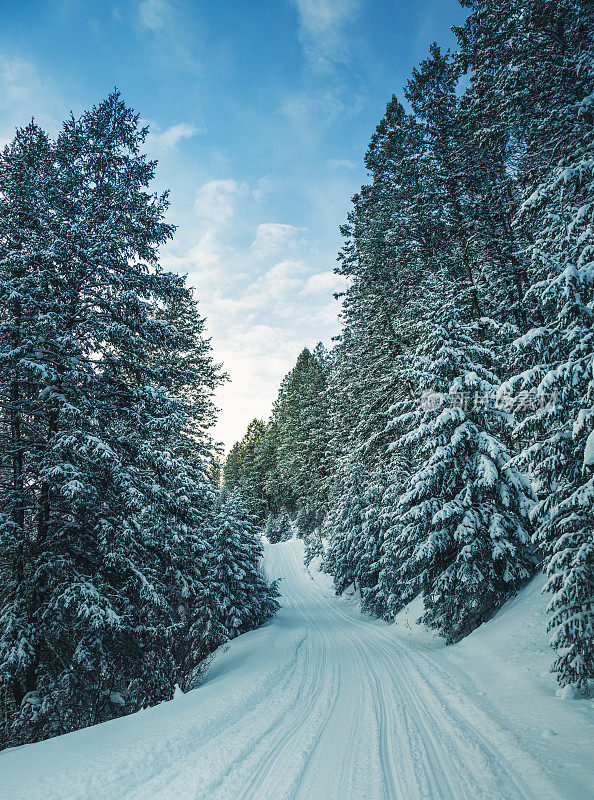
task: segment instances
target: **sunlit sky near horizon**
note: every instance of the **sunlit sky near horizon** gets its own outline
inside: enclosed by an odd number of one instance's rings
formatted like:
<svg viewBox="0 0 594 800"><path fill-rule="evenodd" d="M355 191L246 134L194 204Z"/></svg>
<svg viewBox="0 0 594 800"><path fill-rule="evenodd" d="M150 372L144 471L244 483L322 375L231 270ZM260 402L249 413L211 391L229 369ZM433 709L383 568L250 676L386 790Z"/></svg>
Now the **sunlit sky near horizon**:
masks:
<svg viewBox="0 0 594 800"><path fill-rule="evenodd" d="M333 271L351 196L365 180L362 155L392 93L400 95L411 70L427 52L433 39L445 47L454 45L450 27L461 22L464 15L456 0L220 0L125 0L120 2L79 0L0 0L0 142L10 140L16 127L33 117L52 134L71 110L76 114L100 101L115 86L152 129L147 151L159 160L156 188L171 188L170 220L179 226L174 242L163 249L162 264L186 275L196 291L217 359L232 378L218 393L217 404L221 410L215 436L229 448L254 417L267 418L282 376L291 368L300 350L321 341L328 345L339 330L339 305L332 296L342 285Z"/></svg>

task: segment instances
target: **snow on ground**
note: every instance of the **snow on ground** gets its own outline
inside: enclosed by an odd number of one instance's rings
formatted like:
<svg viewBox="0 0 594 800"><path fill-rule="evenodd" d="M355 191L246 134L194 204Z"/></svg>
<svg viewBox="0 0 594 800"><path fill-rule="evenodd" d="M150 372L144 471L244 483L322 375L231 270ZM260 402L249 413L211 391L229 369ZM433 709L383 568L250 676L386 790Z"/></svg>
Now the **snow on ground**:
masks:
<svg viewBox="0 0 594 800"><path fill-rule="evenodd" d="M0 752L0 799L5 800L319 800L586 800L594 796L594 701L557 698L554 678L547 672L553 656L546 643L542 578L537 578L495 617L462 642L448 648L415 622L420 612L418 599L401 613L393 626L360 615L351 600L334 597L327 577L303 569L301 542L294 540L266 548L266 569L270 577L282 577L283 606L277 618L262 628L239 638L215 658L207 682L193 692L134 715L44 742Z"/></svg>
<svg viewBox="0 0 594 800"><path fill-rule="evenodd" d="M548 643L546 604L551 597L542 593L546 578L539 574L494 617L457 644L445 647L440 639L416 622L422 611L418 598L398 615L394 626L401 640L408 642L417 660L428 661L459 686L458 693L468 711L468 717L479 729L484 714L511 743L517 742L519 768L528 777L531 764L556 787L555 798L594 799L594 699L573 700L573 692L560 689L550 668L555 656ZM531 755L523 768L521 763L525 753Z"/></svg>

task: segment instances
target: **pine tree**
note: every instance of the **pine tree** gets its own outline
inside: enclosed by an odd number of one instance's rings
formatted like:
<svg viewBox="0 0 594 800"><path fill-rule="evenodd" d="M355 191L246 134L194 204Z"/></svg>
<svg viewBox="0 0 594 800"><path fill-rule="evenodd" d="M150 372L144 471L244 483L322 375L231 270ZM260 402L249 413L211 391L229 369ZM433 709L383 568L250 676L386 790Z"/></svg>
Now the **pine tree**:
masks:
<svg viewBox="0 0 594 800"><path fill-rule="evenodd" d="M116 94L79 120L69 119L55 144L45 140L33 125L20 133L2 156L4 244L2 264L7 283L2 306L14 337L29 327L28 341L12 352L11 415L18 427L31 421L30 440L14 450L16 459L28 474L26 499L21 497L6 516L23 520L19 531L10 524L2 526L11 558L9 586L3 601L3 667L25 736L67 730L120 712L119 689L149 671L153 677L146 687L149 699L161 698L168 690L170 621L167 611L165 571L145 535L143 516L148 504L161 509L166 493L159 481L168 453L153 453L146 445L158 425L165 434L179 429L181 405L167 397L150 364L157 347L177 347L177 336L150 313L155 301L166 302L184 290L180 279L159 274L156 258L158 245L170 238L173 229L162 221L167 199L144 193L155 167L137 153L145 134ZM29 321L13 303L11 288L27 301ZM22 264L36 260L29 278L23 282ZM31 179L38 189L28 200L22 191ZM129 674L123 673L125 653L128 659ZM21 405L25 386L29 401ZM18 504L28 507L24 518Z"/></svg>
<svg viewBox="0 0 594 800"><path fill-rule="evenodd" d="M276 583L268 586L259 568L263 553L262 544L257 532L257 528L244 500L238 495L223 496L213 539L212 561L209 571L209 578L218 588L216 595L217 615L227 640L260 625L274 615L278 607Z"/></svg>
<svg viewBox="0 0 594 800"><path fill-rule="evenodd" d="M410 344L410 324L414 316L414 302L419 276L423 274L428 242L425 236L429 226L414 202L419 180L418 158L421 132L396 98L392 97L370 143L365 159L371 180L353 199L353 208L342 231L345 243L339 255L339 272L350 282L343 301L343 331L333 357L328 391L330 423L329 457L336 466L330 484L346 471L338 467L343 456L357 452L368 469L383 467L388 440L386 434L387 413L400 387L399 363Z"/></svg>
<svg viewBox="0 0 594 800"><path fill-rule="evenodd" d="M332 497L332 506L324 525L324 531L329 544L324 558L323 569L333 576L336 593L341 594L351 586L358 590L358 567L363 550L362 528L365 511L363 489L363 472L354 464L344 478L343 488L340 495Z"/></svg>
<svg viewBox="0 0 594 800"><path fill-rule="evenodd" d="M295 509L307 500L321 506L324 502L325 474L325 454L327 443L327 409L325 401L326 375L326 354L320 345L316 356L306 348L300 354L294 367L284 381L273 411L278 438L277 463L281 482L288 487Z"/></svg>
<svg viewBox="0 0 594 800"><path fill-rule="evenodd" d="M264 533L270 543L273 544L287 540L292 537L292 526L286 510L283 509L279 515L269 515L266 522Z"/></svg>
<svg viewBox="0 0 594 800"><path fill-rule="evenodd" d="M240 492L249 500L252 510L261 521L268 518L269 532L275 542L279 535L285 536L286 532L276 533L277 517L282 520L286 511L293 516L305 505L315 508L315 513L320 514L325 505L328 472L326 462L328 428L326 396L326 386L329 369L329 355L321 343L312 352L305 348L299 356L296 365L283 379L270 420L266 423L256 420L251 422L243 439L234 445L227 458L224 468L224 484L227 489Z"/></svg>
<svg viewBox="0 0 594 800"><path fill-rule="evenodd" d="M46 737L117 716L172 696L174 685L190 679L225 630L232 636L239 630L229 619L208 618L208 606L217 608L230 589L207 578L216 552L221 552L220 513L211 477L214 455L209 429L215 420L211 392L220 380L195 302L181 277L160 270L158 247L171 238L174 228L163 220L168 198L147 191L156 167L139 152L147 134L116 92L79 119L69 118L55 142L33 124L18 132L0 156L0 486L3 501L0 511L0 689L4 709L2 741L13 744ZM238 550L232 557L245 573L245 585L231 588L235 603L243 604L240 630L259 624L276 610L274 594L258 572L260 546L242 510L225 506Z"/></svg>
<svg viewBox="0 0 594 800"><path fill-rule="evenodd" d="M573 155L560 163L549 179L526 202L522 213L531 218L538 232L532 250L534 272L540 279L532 286L531 295L537 299L545 325L535 328L517 342L521 362L534 364L508 381L510 390L522 390L530 398L516 434L532 441L522 457L533 473L541 498L534 515L539 527L535 537L547 556L548 591L554 593L549 605L552 644L559 654L553 666L562 687L571 683L584 691L594 676L594 609L591 604L594 588L594 329L594 272L591 265L594 252L594 203L594 132L590 129Z"/></svg>
<svg viewBox="0 0 594 800"><path fill-rule="evenodd" d="M262 420L254 419L248 426L246 433L240 442L236 443L229 452L223 468L223 482L226 489L232 492L240 492L249 500L251 511L259 520L263 520L267 513L271 502L268 492L267 482L273 466L268 459L270 452L268 441L269 432L267 426Z"/></svg>
<svg viewBox="0 0 594 800"><path fill-rule="evenodd" d="M589 203L591 195L592 114L594 7L580 0L522 0L521 4L502 0L474 0L465 3L471 10L464 26L457 31L461 47L461 58L470 69L476 97L473 108L495 125L506 142L508 167L524 201L515 220L515 229L531 262L525 306L531 310L529 332L517 340L516 374L505 387L508 393L523 392L516 437L524 447L522 462L530 470L540 501L535 510L536 541L544 549L549 580L552 642L559 655L553 667L562 685L573 684L583 689L592 675L592 528L589 466L583 456L591 427L590 340L592 291L588 265L591 245Z"/></svg>
<svg viewBox="0 0 594 800"><path fill-rule="evenodd" d="M348 474L343 477L341 493L333 498L333 507L324 524L324 532L328 540L328 547L324 555L323 569L333 576L336 593L341 594L351 586L360 593L361 609L382 616L385 610L382 588L379 582L380 564L382 548L381 503L384 486L378 475L368 475L360 465L351 464Z"/></svg>
<svg viewBox="0 0 594 800"><path fill-rule="evenodd" d="M269 510L288 509L306 538L306 561L320 553L339 593L352 586L361 593L362 608L390 619L420 589L425 597L425 620L451 641L461 638L495 611L533 573L535 557L544 552L549 578L551 623L559 682L585 688L592 675L592 473L594 457L592 365L592 163L594 6L586 0L462 0L469 13L464 25L455 30L461 48L452 56L433 44L405 87L409 114L393 95L364 156L370 181L353 197L337 271L348 280L342 307L342 332L319 382L311 377L312 354L306 350L282 384L269 429L270 454L265 480ZM527 467L538 498L529 518L533 492L518 467ZM529 536L535 525L534 549Z"/></svg>
<svg viewBox="0 0 594 800"><path fill-rule="evenodd" d="M508 144L508 164L525 191L533 191L550 172L551 165L568 156L573 150L576 140L576 131L584 121L592 122L590 71L587 65L591 53L594 34L594 10L587 0L462 0L462 5L470 9L464 25L455 29L460 45L460 62L471 70L473 84L480 94L482 110L499 129L506 127ZM582 122L575 114L576 107L586 102Z"/></svg>
<svg viewBox="0 0 594 800"><path fill-rule="evenodd" d="M493 354L484 344L478 344L470 326L459 323L455 307L446 300L435 323L427 322L426 340L418 349L412 369L417 373L419 389L425 394L416 408L403 408L393 423L408 429L394 446L414 443L419 449L420 461L397 505L400 521L397 535L403 550L396 557L407 560L403 567L406 580L415 583L423 592L425 611L422 619L450 642L459 640L487 618L530 577L533 567L527 516L531 505L531 491L527 482L510 464L510 456L497 436L506 416L490 403L498 384Z"/></svg>

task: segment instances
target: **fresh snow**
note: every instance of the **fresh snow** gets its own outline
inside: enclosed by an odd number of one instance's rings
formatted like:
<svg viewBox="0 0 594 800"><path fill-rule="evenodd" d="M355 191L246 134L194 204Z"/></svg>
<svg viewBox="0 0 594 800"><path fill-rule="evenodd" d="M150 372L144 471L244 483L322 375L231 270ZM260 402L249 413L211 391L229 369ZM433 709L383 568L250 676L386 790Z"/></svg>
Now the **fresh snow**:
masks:
<svg viewBox="0 0 594 800"><path fill-rule="evenodd" d="M493 618L461 642L449 647L415 622L421 611L418 598L399 614L393 626L361 615L348 598L335 598L327 577L303 568L301 541L294 540L266 547L265 566L268 578L281 578L282 607L277 617L262 628L239 637L215 657L207 681L194 691L142 712L37 744L0 752L0 798L8 800L331 800L586 800L594 795L594 701L565 699L556 695L556 683L548 671L553 655L548 646L542 576L536 579Z"/></svg>
<svg viewBox="0 0 594 800"><path fill-rule="evenodd" d="M584 452L583 466L585 467L594 465L594 430L590 432L590 433L586 441Z"/></svg>

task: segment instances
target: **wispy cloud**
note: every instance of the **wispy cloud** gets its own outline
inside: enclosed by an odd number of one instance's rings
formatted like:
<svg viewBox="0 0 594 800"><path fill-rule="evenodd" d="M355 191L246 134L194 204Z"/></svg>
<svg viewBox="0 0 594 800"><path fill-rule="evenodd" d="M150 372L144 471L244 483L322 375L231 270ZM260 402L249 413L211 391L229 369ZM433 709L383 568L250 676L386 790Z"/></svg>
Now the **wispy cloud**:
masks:
<svg viewBox="0 0 594 800"><path fill-rule="evenodd" d="M258 179L252 191L252 196L257 202L261 202L280 190L280 183L272 176L267 175Z"/></svg>
<svg viewBox="0 0 594 800"><path fill-rule="evenodd" d="M197 217L202 220L219 225L227 223L233 216L237 199L248 194L248 184L230 179L208 181L197 192L194 206Z"/></svg>
<svg viewBox="0 0 594 800"><path fill-rule="evenodd" d="M337 159L331 158L326 162L328 167L332 169L347 169L351 170L357 168L357 164L349 159Z"/></svg>
<svg viewBox="0 0 594 800"><path fill-rule="evenodd" d="M20 103L30 95L32 91L40 89L40 81L38 73L35 67L31 62L21 58L10 58L6 56L0 56L0 84L2 91L0 98L3 107L8 107L15 103Z"/></svg>
<svg viewBox="0 0 594 800"><path fill-rule="evenodd" d="M365 0L292 0L298 11L299 23L299 34L306 56L314 69L325 71L347 60L349 56L349 28L355 21Z"/></svg>
<svg viewBox="0 0 594 800"><path fill-rule="evenodd" d="M20 57L0 53L0 143L4 144L13 137L15 127L27 124L33 117L53 135L59 126L59 121L55 118L54 113L59 103L52 85L40 72L34 62Z"/></svg>
<svg viewBox="0 0 594 800"><path fill-rule="evenodd" d="M181 69L196 75L203 75L204 65L196 56L197 52L205 53L205 44L196 40L196 27L191 16L191 5L183 0L137 0L134 10L136 27L148 41L162 64L168 69Z"/></svg>
<svg viewBox="0 0 594 800"><path fill-rule="evenodd" d="M177 123L161 131L154 123L150 125L150 134L147 141L148 147L157 151L164 151L173 149L180 141L193 137L202 130L188 123Z"/></svg>
<svg viewBox="0 0 594 800"><path fill-rule="evenodd" d="M138 15L141 26L149 30L154 31L160 30L166 26L170 20L172 9L167 0L141 0L138 4Z"/></svg>
<svg viewBox="0 0 594 800"><path fill-rule="evenodd" d="M362 95L355 94L341 86L333 86L322 90L312 90L296 93L286 98L281 106L280 111L304 137L311 138L321 135L322 129L340 118L349 118L357 115L361 110L363 103Z"/></svg>
<svg viewBox="0 0 594 800"><path fill-rule="evenodd" d="M324 117L328 122L339 116L345 109L345 105L335 92L328 89L322 92L303 92L289 96L283 103L281 107L281 112L294 123L310 122L314 117Z"/></svg>

